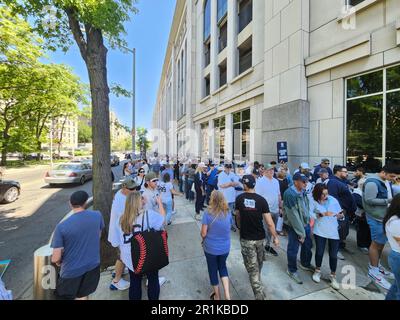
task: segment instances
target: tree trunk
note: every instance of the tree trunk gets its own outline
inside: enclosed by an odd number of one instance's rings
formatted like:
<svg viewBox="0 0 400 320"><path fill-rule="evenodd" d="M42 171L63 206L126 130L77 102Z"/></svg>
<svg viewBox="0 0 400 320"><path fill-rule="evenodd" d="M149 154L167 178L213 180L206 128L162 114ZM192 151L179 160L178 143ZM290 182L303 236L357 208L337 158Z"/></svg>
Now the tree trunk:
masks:
<svg viewBox="0 0 400 320"><path fill-rule="evenodd" d="M112 201L112 187L111 174L110 151L109 90L107 79L107 70L106 66L107 60L107 48L104 46L101 31L91 28L87 35L87 65L90 82L91 95L92 101L92 124L93 146L93 186L94 208L102 213L105 224L101 240L101 267L105 268L115 264L116 258L116 250L107 242L110 216Z"/></svg>
<svg viewBox="0 0 400 320"><path fill-rule="evenodd" d="M1 166L6 166L7 154L8 149L8 145L10 137L8 134L11 124L10 123L6 123L6 125L2 133L3 137L3 143L1 153Z"/></svg>

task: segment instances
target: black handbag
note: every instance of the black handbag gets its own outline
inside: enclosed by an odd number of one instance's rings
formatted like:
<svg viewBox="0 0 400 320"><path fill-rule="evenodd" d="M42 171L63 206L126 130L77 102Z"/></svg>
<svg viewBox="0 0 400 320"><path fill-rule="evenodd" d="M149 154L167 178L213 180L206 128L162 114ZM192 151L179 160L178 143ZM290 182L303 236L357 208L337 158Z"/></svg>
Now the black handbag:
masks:
<svg viewBox="0 0 400 320"><path fill-rule="evenodd" d="M141 225L135 225L133 229L141 227L141 231L133 233L132 237L130 239L126 240L129 235L124 235L125 243L131 243L131 257L135 275L141 275L157 271L163 268L169 264L168 236L166 231L159 231L149 228L149 223L148 212L146 211L143 216ZM143 232L144 220L145 215L146 217L148 229Z"/></svg>

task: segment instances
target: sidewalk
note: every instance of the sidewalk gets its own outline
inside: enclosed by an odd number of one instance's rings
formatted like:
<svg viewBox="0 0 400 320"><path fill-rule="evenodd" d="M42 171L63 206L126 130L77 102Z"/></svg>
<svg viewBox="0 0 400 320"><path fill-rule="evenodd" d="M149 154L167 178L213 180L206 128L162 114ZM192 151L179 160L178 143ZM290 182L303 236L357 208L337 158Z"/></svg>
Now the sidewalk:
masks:
<svg viewBox="0 0 400 320"><path fill-rule="evenodd" d="M286 275L287 265L286 253L287 237L280 237L281 243L279 250L279 257L267 257L262 270L262 278L268 299L277 300L383 300L385 296L383 291L376 287L367 276L368 257L356 249L355 231L352 230L347 242L349 252L344 253L346 260L338 263L337 276L339 283L353 265L355 271L356 289L343 289L336 291L331 288L327 280L329 274L328 257L326 253L322 270L323 275L321 283L317 284L312 281L311 273L305 272L299 269L299 273L303 280L304 285L298 285ZM167 281L161 288L160 300L208 300L211 289L208 276L206 260L201 245L200 228L202 224L194 219L194 204L190 204L182 197L175 197L176 209L177 213L173 218L173 224L168 227L170 258L170 264L160 271L160 276L166 277ZM230 254L228 260L228 270L230 274L232 300L255 300L250 284L248 274L245 269L240 251L239 232L232 233L232 242ZM109 290L111 278L111 271L102 273L98 289L91 299L96 300L128 300L128 291L118 292ZM143 299L147 299L147 291L143 289Z"/></svg>

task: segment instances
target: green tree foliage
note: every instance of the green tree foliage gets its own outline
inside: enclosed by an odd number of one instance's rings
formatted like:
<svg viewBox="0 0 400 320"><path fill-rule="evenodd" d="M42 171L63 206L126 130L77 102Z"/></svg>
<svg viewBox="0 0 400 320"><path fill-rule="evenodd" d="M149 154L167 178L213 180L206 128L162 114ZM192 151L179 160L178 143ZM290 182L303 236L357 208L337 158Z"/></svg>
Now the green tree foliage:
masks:
<svg viewBox="0 0 400 320"><path fill-rule="evenodd" d="M148 132L147 129L143 128L144 127L140 127L136 129L136 148L139 150L142 157L145 157L147 153L147 150L149 150L151 146L151 144L147 137Z"/></svg>

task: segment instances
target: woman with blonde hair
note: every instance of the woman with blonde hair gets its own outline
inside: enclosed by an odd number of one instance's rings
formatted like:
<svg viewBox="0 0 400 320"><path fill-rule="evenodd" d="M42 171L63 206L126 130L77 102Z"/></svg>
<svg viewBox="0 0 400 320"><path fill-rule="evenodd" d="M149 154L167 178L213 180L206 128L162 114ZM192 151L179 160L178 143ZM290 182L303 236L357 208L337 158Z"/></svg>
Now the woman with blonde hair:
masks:
<svg viewBox="0 0 400 320"><path fill-rule="evenodd" d="M133 233L141 230L142 221L144 221L143 230L144 231L148 229L162 230L165 224L165 211L160 197L156 198L161 212L157 212L152 210L145 210L145 198L137 191L127 194L125 209L124 213L120 219L119 247L121 252L121 261L129 268L130 279L129 300L141 300L142 294L142 275L136 275L133 268L131 252L131 245L128 240L132 237ZM160 286L159 282L158 271L146 274L148 281L148 300L159 300ZM148 216L143 220L144 214ZM140 228L136 226L140 224Z"/></svg>
<svg viewBox="0 0 400 320"><path fill-rule="evenodd" d="M196 169L194 179L194 187L196 195L195 210L196 214L195 218L200 221L200 214L204 207L205 195L205 178L206 180L205 169L206 167L204 163L199 163Z"/></svg>
<svg viewBox="0 0 400 320"><path fill-rule="evenodd" d="M223 194L219 191L214 190L211 194L209 207L204 213L202 221L201 235L203 239L203 246L207 262L210 281L213 291L210 296L210 299L217 300L221 300L221 296L219 288L219 276L223 284L225 300L230 300L229 279L226 263L230 250L230 232L232 216L227 202Z"/></svg>

